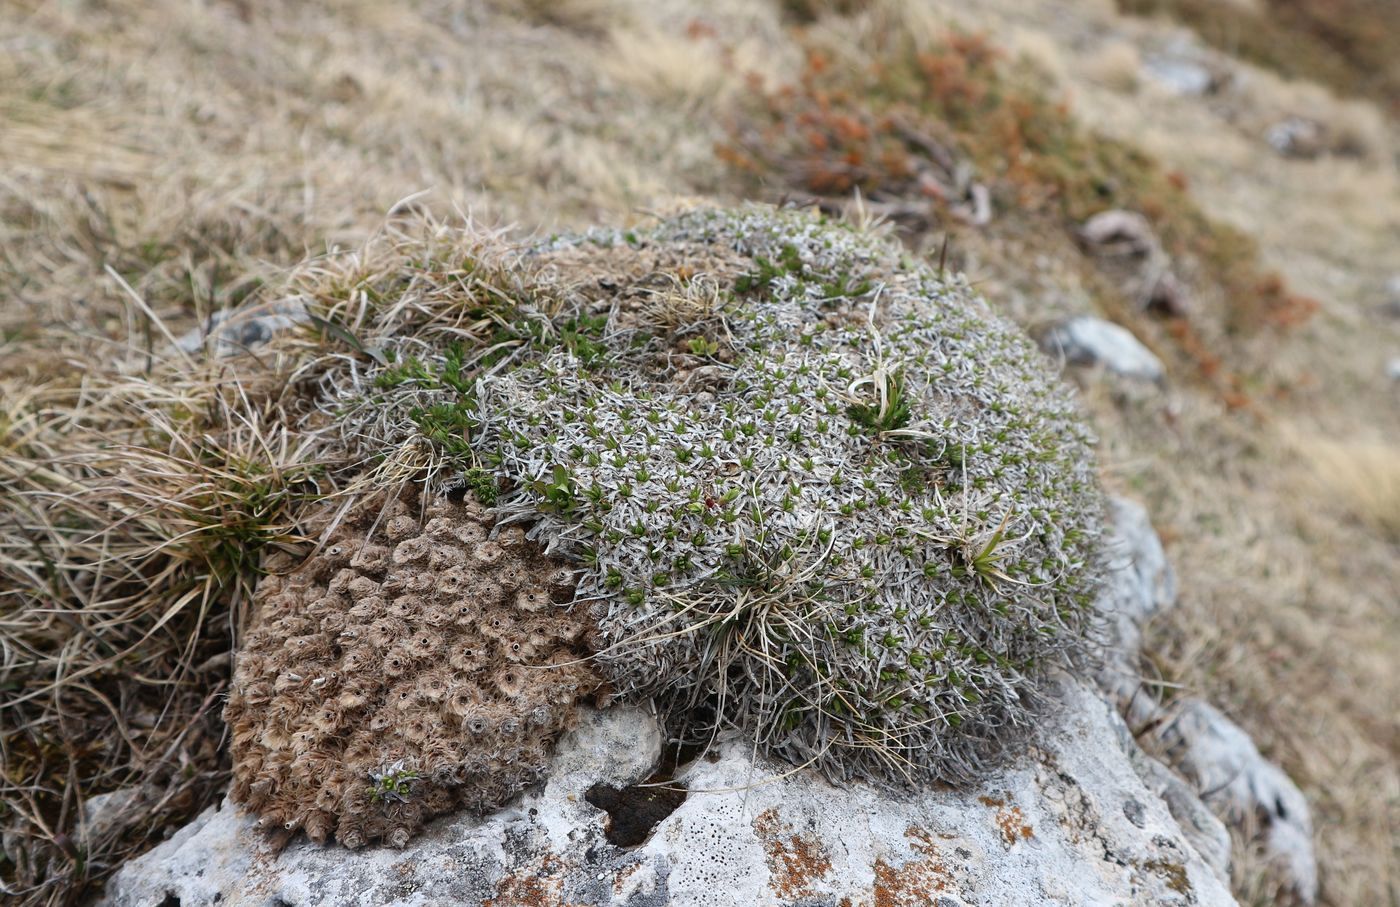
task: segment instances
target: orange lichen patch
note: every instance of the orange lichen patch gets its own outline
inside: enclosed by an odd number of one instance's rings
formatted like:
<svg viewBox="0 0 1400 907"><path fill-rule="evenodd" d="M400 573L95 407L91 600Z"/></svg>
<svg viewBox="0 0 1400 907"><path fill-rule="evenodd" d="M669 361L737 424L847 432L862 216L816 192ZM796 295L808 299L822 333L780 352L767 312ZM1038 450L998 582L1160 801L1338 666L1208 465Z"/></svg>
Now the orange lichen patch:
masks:
<svg viewBox="0 0 1400 907"><path fill-rule="evenodd" d="M938 892L948 891L954 881L952 871L942 861L937 847L928 831L911 825L904 834L914 842L913 847L921 856L896 868L882 858L877 859L873 868L875 879L873 891L873 907L927 907Z"/></svg>
<svg viewBox="0 0 1400 907"><path fill-rule="evenodd" d="M909 826L905 832L905 837L911 840L913 849L922 854L929 856L936 855L938 851L932 835L927 831L916 826ZM946 839L953 837L948 835L942 835Z"/></svg>
<svg viewBox="0 0 1400 907"><path fill-rule="evenodd" d="M1005 800L987 796L980 796L978 801L996 810L995 821L1006 844L1010 846L1021 840L1033 837L1033 829L1025 821L1023 812L1015 805L1008 806Z"/></svg>
<svg viewBox="0 0 1400 907"><path fill-rule="evenodd" d="M832 863L824 848L812 836L799 834L780 819L776 808L769 808L754 819L753 826L765 850L770 874L770 887L777 896L784 898L806 897L815 894L815 884L831 871Z"/></svg>
<svg viewBox="0 0 1400 907"><path fill-rule="evenodd" d="M584 613L553 603L570 593L566 565L545 556L514 527L492 535L491 521L475 500L421 499L410 487L394 498L362 500L333 531L325 546L292 570L263 576L255 596L255 622L239 654L225 716L230 728L234 779L230 797L260 815L260 823L283 839L300 829L318 843L332 837L353 848L381 838L402 847L429 817L463 807L481 811L498 806L540 775L554 740L574 718L575 704L600 686L583 639L593 626Z"/></svg>
<svg viewBox="0 0 1400 907"><path fill-rule="evenodd" d="M1160 860L1153 860L1142 864L1142 868L1157 875L1164 880L1168 887L1177 892L1184 895L1190 895L1192 891L1187 871L1182 864Z"/></svg>
<svg viewBox="0 0 1400 907"><path fill-rule="evenodd" d="M613 890L615 894L620 895L622 894L627 883L636 872L644 865L640 862L634 862L620 867L616 872L613 882Z"/></svg>
<svg viewBox="0 0 1400 907"><path fill-rule="evenodd" d="M545 855L537 865L524 867L519 871L505 876L498 882L495 895L482 901L482 907L544 907L549 904L555 907L569 907L562 900L564 869L562 862L554 855Z"/></svg>

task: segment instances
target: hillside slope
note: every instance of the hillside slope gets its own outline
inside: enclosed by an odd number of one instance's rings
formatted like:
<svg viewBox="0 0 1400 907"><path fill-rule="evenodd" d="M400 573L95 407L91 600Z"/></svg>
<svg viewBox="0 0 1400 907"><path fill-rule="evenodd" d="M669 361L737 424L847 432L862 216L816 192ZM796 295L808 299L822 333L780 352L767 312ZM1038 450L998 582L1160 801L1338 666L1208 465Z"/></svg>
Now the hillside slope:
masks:
<svg viewBox="0 0 1400 907"><path fill-rule="evenodd" d="M68 506L64 455L100 450L112 402L84 394L83 380L139 379L166 341L251 298L301 260L359 244L410 215L461 218L538 235L600 222L627 229L683 197L812 202L853 217L882 216L915 253L964 270L994 305L1035 333L1065 314L1105 315L1136 332L1168 366L1161 390L1083 376L1111 488L1145 499L1182 572L1182 605L1148 637L1159 693L1202 692L1219 702L1304 789L1316 813L1326 904L1379 904L1400 899L1400 570L1400 405L1386 363L1399 355L1400 210L1396 122L1372 105L1282 77L1213 49L1180 25L1122 15L1109 0L955 3L744 2L605 0L343 3L12 0L0 5L0 490L13 502L41 487ZM5 762L1 880L30 903L66 903L88 895L119 862L210 802L228 780L218 710L241 603L236 582L212 582L168 613L156 587L129 607L149 621L129 631L135 661L117 664L110 641L70 631L84 621L18 607L50 575L32 540L55 530L45 511L14 506L0 537L0 732ZM1077 231L1084 217L1115 206L1141 210L1160 234L1190 303L1177 312L1137 307L1130 286L1085 250ZM79 815L90 797L147 781L161 792L136 818L79 841ZM1245 903L1272 903L1265 869L1239 841L1236 892ZM861 178L813 183L809 163L832 164L831 147L874 155L836 160ZM91 606L77 583L52 593L62 612Z"/></svg>

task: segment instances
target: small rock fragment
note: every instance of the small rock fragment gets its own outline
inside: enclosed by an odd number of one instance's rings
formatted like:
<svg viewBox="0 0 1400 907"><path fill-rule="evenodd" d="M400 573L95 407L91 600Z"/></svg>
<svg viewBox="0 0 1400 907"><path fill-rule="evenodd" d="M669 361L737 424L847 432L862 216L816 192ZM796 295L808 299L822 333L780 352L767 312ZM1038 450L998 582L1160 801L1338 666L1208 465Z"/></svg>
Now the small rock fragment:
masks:
<svg viewBox="0 0 1400 907"><path fill-rule="evenodd" d="M1232 75L1219 60L1213 60L1198 46L1188 41L1173 41L1159 51L1146 55L1143 61L1142 71L1146 78L1173 94L1184 96L1199 96L1216 93L1229 84Z"/></svg>
<svg viewBox="0 0 1400 907"><path fill-rule="evenodd" d="M304 305L299 300L281 300L230 310L222 310L211 314L201 326L190 330L176 339L176 346L188 355L208 348L216 358L223 358L245 352L269 341L275 334L307 321L309 316Z"/></svg>
<svg viewBox="0 0 1400 907"><path fill-rule="evenodd" d="M1101 367L1122 377L1161 383L1165 377L1165 370L1159 359L1125 328L1096 317L1080 316L1065 321L1047 333L1042 340L1041 346L1051 355L1061 357L1070 364Z"/></svg>
<svg viewBox="0 0 1400 907"><path fill-rule="evenodd" d="M1145 257L1156 253L1160 246L1151 225L1144 216L1136 212L1118 209L1114 209L1101 212L1089 218L1080 228L1080 238L1098 255Z"/></svg>
<svg viewBox="0 0 1400 907"><path fill-rule="evenodd" d="M1269 127L1265 134L1266 141L1275 151L1286 157L1305 159L1311 159L1320 156L1326 149L1326 128L1319 121L1299 116L1290 116Z"/></svg>

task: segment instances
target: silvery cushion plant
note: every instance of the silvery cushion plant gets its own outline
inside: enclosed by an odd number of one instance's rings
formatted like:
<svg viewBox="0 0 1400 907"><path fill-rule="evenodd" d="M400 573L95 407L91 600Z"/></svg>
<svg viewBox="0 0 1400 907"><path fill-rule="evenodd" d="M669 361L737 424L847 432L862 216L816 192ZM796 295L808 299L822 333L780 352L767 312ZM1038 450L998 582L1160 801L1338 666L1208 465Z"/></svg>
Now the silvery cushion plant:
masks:
<svg viewBox="0 0 1400 907"><path fill-rule="evenodd" d="M448 447L454 471L492 502L498 525L525 525L530 538L579 566L575 600L592 608L594 659L618 695L654 698L681 736L736 727L766 752L833 776L891 782L969 779L1028 731L1047 671L1071 662L1086 637L1101 515L1091 438L1068 392L1028 338L990 310L962 279L907 260L900 249L861 231L799 213L754 206L736 211L691 210L646 231L555 238L521 256L541 291L502 293L493 313L511 353L467 367L461 353L402 352L379 378L375 405L405 408L416 431ZM561 284L556 275L571 262L612 276Z"/></svg>

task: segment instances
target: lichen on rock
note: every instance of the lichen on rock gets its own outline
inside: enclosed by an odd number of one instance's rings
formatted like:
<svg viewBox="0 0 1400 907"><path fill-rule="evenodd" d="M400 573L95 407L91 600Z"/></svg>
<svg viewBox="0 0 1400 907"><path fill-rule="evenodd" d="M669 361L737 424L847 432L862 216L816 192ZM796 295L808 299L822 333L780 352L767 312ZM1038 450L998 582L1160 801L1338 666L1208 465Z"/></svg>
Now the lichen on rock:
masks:
<svg viewBox="0 0 1400 907"><path fill-rule="evenodd" d="M862 777L888 782L972 779L1030 728L1041 677L1081 647L1089 618L1101 508L1090 439L1072 401L1027 337L991 312L964 280L906 261L898 248L856 230L793 212L755 206L735 211L691 210L645 231L556 238L523 254L512 290L488 296L481 311L498 323L494 357L387 338L392 364L376 374L372 396L355 386L341 395L346 407L396 429L380 440L387 446L433 438L492 499L498 524L527 526L529 537L580 568L575 600L592 608L596 665L620 695L655 698L680 735L737 727L768 752L841 778ZM383 412L413 413L393 423Z"/></svg>

